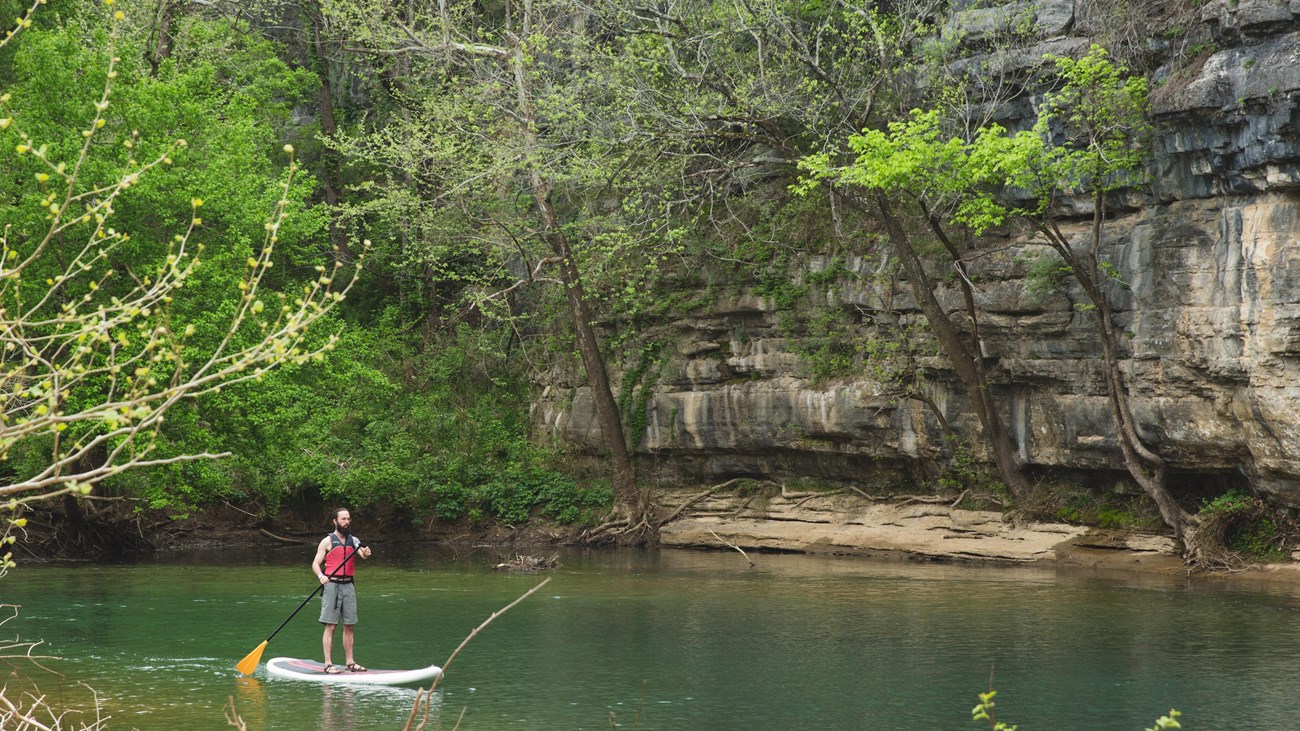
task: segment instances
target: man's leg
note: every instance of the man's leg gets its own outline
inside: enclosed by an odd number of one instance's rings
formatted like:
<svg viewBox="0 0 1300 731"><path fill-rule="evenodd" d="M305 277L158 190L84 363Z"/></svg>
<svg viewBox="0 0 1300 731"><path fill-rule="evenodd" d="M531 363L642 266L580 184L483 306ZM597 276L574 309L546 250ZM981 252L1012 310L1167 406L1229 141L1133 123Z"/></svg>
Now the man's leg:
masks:
<svg viewBox="0 0 1300 731"><path fill-rule="evenodd" d="M327 666L331 664L332 650L332 642L335 624L324 624L323 637L323 641L324 661ZM345 648L350 648L351 641L349 629L345 625L344 638ZM347 654L351 656L351 650L347 649Z"/></svg>
<svg viewBox="0 0 1300 731"><path fill-rule="evenodd" d="M335 626L341 622L340 584L328 583L324 588L319 622L324 626L322 639L324 660L328 672L335 673L343 671L332 667L332 643Z"/></svg>
<svg viewBox="0 0 1300 731"><path fill-rule="evenodd" d="M343 628L342 642L345 655L345 661L348 666L355 664L354 654L353 650L354 644L354 629L355 625L345 624Z"/></svg>

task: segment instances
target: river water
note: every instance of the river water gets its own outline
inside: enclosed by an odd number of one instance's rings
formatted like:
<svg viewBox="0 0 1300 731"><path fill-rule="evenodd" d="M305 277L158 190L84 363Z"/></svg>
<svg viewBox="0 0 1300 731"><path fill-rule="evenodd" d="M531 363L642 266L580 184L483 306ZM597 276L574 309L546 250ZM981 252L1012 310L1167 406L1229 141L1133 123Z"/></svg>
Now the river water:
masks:
<svg viewBox="0 0 1300 731"><path fill-rule="evenodd" d="M794 555L755 555L752 569L737 552L607 551L562 553L560 568L534 575L494 572L499 554L378 547L359 572L358 660L372 668L417 667L442 662L475 626L550 575L550 584L486 627L451 664L433 703L443 729L466 729L744 729L980 729L968 715L979 691L997 687L999 719L1029 730L1143 729L1173 706L1182 711L1184 729L1295 728L1300 717L1300 589L1198 579L1119 576L1036 568L994 568ZM95 688L113 730L226 729L224 709L231 700L250 730L401 730L417 690L333 687L255 676L239 679L233 665L262 641L313 590L308 547L258 551L180 554L127 565L25 564L0 581L0 601L22 607L0 630L0 644L12 637L43 641L36 653L61 657L41 662L48 671L23 662L0 661L0 674L23 669L10 685L35 683L54 705L86 707ZM270 644L262 658L320 656L315 599Z"/></svg>

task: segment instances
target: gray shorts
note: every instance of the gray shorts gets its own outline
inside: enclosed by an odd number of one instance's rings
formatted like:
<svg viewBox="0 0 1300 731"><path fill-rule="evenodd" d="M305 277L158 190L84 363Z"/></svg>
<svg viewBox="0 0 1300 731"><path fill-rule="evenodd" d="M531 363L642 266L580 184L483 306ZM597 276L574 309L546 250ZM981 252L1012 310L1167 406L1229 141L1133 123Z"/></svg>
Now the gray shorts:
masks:
<svg viewBox="0 0 1300 731"><path fill-rule="evenodd" d="M350 583L344 584L330 582L324 586L319 623L332 625L355 625L358 619L355 584Z"/></svg>

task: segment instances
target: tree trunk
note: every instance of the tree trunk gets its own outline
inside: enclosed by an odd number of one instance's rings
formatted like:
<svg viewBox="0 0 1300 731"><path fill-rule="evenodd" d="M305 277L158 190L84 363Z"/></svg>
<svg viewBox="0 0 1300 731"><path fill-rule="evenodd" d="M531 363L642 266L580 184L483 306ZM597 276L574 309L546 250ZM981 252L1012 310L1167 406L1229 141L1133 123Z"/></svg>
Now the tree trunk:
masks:
<svg viewBox="0 0 1300 731"><path fill-rule="evenodd" d="M176 0L158 0L157 10L154 26L151 33L146 54L146 59L150 67L150 76L157 77L161 63L171 55L173 43L171 27L175 12L178 8L180 3Z"/></svg>
<svg viewBox="0 0 1300 731"><path fill-rule="evenodd" d="M531 159L541 148L536 135L535 114L528 88L522 43L516 46L513 60L515 84L522 130L529 160L528 171L532 195L537 206L544 238L559 261L560 276L569 306L580 356L586 373L604 443L612 463L612 477L617 512L634 524L640 523L649 509L648 497L639 489L624 432L619 408L611 386L578 267L552 204L550 183ZM526 4L523 39L529 36L531 4Z"/></svg>
<svg viewBox="0 0 1300 731"><path fill-rule="evenodd" d="M336 208L339 201L343 183L341 155L332 145L337 135L337 126L334 114L335 108L328 54L324 38L324 14L319 0L315 0L305 6L310 21L310 52L313 68L319 83L317 101L321 124L321 132L326 141L322 154L322 165L323 173L320 177L325 201L330 213L329 236L332 254L336 261L351 262L352 258L349 250L346 233L342 228Z"/></svg>
<svg viewBox="0 0 1300 731"><path fill-rule="evenodd" d="M1120 447L1126 469L1134 480L1155 503L1163 520L1182 540L1187 554L1194 556L1199 548L1196 542L1195 518L1174 499L1167 486L1167 464L1163 457L1144 443L1138 432L1132 413L1130 395L1120 365L1119 346L1111 307L1102 288L1102 275L1098 261L1101 243L1102 224L1105 216L1104 192L1095 197L1089 257L1083 262L1071 249L1065 236L1056 228L1043 228L1050 242L1070 267L1093 307L1094 318L1102 348L1104 373L1107 387L1109 407L1115 424L1117 441Z"/></svg>
<svg viewBox="0 0 1300 731"><path fill-rule="evenodd" d="M592 315L586 299L581 277L565 236L560 228L550 201L549 185L535 169L530 174L534 197L538 205L545 238L559 260L560 277L565 289L579 351L591 390L604 444L612 462L615 498L619 512L639 520L648 507L646 498L639 489L628 449L617 402L611 389L606 367L592 322Z"/></svg>
<svg viewBox="0 0 1300 731"><path fill-rule="evenodd" d="M1128 472L1144 491L1155 502L1164 521L1183 540L1185 549L1192 553L1196 552L1194 518L1178 504L1168 489L1166 463L1162 456L1146 445L1138 434L1131 410L1130 397L1119 363L1119 352L1111 309L1100 289L1096 289L1088 295L1096 298L1096 320L1101 340L1109 404L1117 430L1117 437Z"/></svg>
<svg viewBox="0 0 1300 731"><path fill-rule="evenodd" d="M876 203L890 241L910 282L913 293L941 347L968 393L977 415L1000 476L1014 496L1023 497L1028 493L1029 483L1022 473L1016 451L1003 422L980 358L978 340L974 344L976 352L972 353L963 340L961 331L945 312L935 296L933 285L911 244L909 237L884 194L877 194Z"/></svg>

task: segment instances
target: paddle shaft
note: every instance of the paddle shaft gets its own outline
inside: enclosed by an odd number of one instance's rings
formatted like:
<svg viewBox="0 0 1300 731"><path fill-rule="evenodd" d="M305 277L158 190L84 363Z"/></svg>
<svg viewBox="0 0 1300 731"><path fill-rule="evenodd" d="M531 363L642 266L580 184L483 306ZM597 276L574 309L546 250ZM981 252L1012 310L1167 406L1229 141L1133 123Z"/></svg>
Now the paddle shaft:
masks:
<svg viewBox="0 0 1300 731"><path fill-rule="evenodd" d="M282 623L277 629L270 634L266 640L267 643L293 619L306 605L312 599L325 587L323 583L317 586L303 601ZM354 548L350 555L345 552L345 556L338 566L329 574L327 578L331 578L347 565L348 561L353 561L358 551L362 548L364 548L364 544Z"/></svg>

